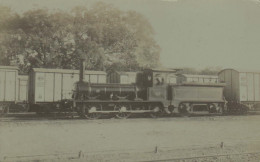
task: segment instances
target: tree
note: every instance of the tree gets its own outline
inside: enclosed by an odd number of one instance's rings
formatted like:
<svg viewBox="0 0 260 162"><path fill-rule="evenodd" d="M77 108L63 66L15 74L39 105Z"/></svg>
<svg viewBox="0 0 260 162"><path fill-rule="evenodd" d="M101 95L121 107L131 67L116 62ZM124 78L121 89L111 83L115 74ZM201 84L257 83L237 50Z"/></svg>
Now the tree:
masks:
<svg viewBox="0 0 260 162"><path fill-rule="evenodd" d="M5 50L3 43L4 45L4 40L5 40L7 36L8 38L8 34L6 33L8 28L11 24L10 22L11 20L14 16L14 14L12 13L10 8L4 6L0 6L0 64L7 65L9 63L9 59L8 61L7 58L5 54L4 55L6 48Z"/></svg>
<svg viewBox="0 0 260 162"><path fill-rule="evenodd" d="M220 67L207 67L200 71L200 74L205 75L218 75L218 71L219 72L223 69Z"/></svg>
<svg viewBox="0 0 260 162"><path fill-rule="evenodd" d="M26 73L31 67L60 68L64 68L75 69L79 68L79 62L82 52L87 61L87 68L93 70L102 70L106 69L111 70L137 70L142 67L156 67L159 63L159 58L160 48L153 38L154 34L152 27L148 21L140 14L133 11L125 12L118 9L111 5L103 3L97 3L90 8L84 7L76 7L69 13L60 11L54 12L50 12L46 9L34 10L28 11L21 15L17 15L7 20L3 20L10 27L5 31L6 36L0 44L4 58L8 64L14 62Z"/></svg>
<svg viewBox="0 0 260 162"><path fill-rule="evenodd" d="M218 73L222 68L220 67L207 67L205 68L200 70L192 68L183 68L183 71L181 71L185 74L189 74L204 75L217 75Z"/></svg>

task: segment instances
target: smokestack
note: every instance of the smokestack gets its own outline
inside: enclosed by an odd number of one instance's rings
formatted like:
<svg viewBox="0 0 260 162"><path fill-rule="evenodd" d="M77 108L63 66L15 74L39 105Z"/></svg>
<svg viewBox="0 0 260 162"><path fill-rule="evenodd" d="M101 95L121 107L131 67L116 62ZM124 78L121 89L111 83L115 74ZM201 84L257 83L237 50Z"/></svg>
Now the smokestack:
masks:
<svg viewBox="0 0 260 162"><path fill-rule="evenodd" d="M83 59L81 59L80 64L80 68L79 81L82 82L84 81L85 73L85 60Z"/></svg>

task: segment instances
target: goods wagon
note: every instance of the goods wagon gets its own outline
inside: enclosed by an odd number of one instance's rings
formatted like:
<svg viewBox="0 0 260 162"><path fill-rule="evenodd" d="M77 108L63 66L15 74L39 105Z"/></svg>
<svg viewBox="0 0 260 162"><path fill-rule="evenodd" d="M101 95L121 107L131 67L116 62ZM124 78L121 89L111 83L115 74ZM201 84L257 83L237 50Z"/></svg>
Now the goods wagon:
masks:
<svg viewBox="0 0 260 162"><path fill-rule="evenodd" d="M16 103L17 101L17 85L18 85L17 81L18 73L18 69L17 67L9 66L0 66L0 112L9 111L9 107L12 103Z"/></svg>
<svg viewBox="0 0 260 162"><path fill-rule="evenodd" d="M221 71L220 71L218 75L221 82L225 82L226 86L224 90L224 95L226 99L228 102L229 109L232 111L239 111L256 110L258 109L260 102L260 71L250 71L234 69L225 69Z"/></svg>
<svg viewBox="0 0 260 162"><path fill-rule="evenodd" d="M30 110L33 111L36 107L39 111L39 108L48 109L48 111L55 110L54 107L56 107L58 103L63 100L71 100L72 98L74 83L79 80L79 70L59 69L51 69L37 68L33 68L29 73L29 94ZM101 71L89 71L85 73L85 81L91 83L106 83L106 73Z"/></svg>
<svg viewBox="0 0 260 162"><path fill-rule="evenodd" d="M137 75L138 72L121 72L115 71L117 72L112 72L108 73L107 78L107 83L112 83L127 84L134 84L136 83L136 79Z"/></svg>
<svg viewBox="0 0 260 162"><path fill-rule="evenodd" d="M178 81L176 82L181 83L191 83L189 82L196 83L218 83L218 76L212 75L199 75L183 74L179 74L178 77Z"/></svg>
<svg viewBox="0 0 260 162"><path fill-rule="evenodd" d="M171 98L173 106L178 109L174 109L175 114L176 113L187 114L185 113L190 114L199 112L200 114L203 112L207 114L210 113L220 113L220 114L224 112L225 104L225 102L223 94L223 89L225 85L225 84L221 83L215 84L217 83L183 83L181 84L173 85L171 90L172 94L172 98Z"/></svg>

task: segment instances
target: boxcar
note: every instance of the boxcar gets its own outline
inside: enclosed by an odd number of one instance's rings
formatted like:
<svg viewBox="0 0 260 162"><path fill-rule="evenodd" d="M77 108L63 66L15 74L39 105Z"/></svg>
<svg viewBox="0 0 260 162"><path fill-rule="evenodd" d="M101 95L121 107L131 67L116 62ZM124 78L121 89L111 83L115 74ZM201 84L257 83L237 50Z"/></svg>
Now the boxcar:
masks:
<svg viewBox="0 0 260 162"><path fill-rule="evenodd" d="M221 71L220 71L218 75L221 82L225 82L226 86L224 90L224 94L226 99L229 103L231 109L239 108L238 104L246 106L248 110L254 110L258 109L260 102L260 71L250 71L234 69L225 69Z"/></svg>
<svg viewBox="0 0 260 162"><path fill-rule="evenodd" d="M176 82L181 83L192 83L190 82L195 83L218 83L218 76L212 75L199 75L183 74L179 74L178 77L178 81Z"/></svg>
<svg viewBox="0 0 260 162"><path fill-rule="evenodd" d="M74 83L79 80L79 70L59 69L51 69L37 68L33 68L29 73L29 92L30 110L33 111L32 108L35 107L48 107L48 109L53 109L54 106L62 100L71 100L72 98ZM101 71L86 71L84 80L91 83L106 83L106 73Z"/></svg>
<svg viewBox="0 0 260 162"><path fill-rule="evenodd" d="M9 111L9 107L12 103L16 103L17 101L17 88L18 82L17 84L18 69L17 67L9 66L0 66L0 112Z"/></svg>

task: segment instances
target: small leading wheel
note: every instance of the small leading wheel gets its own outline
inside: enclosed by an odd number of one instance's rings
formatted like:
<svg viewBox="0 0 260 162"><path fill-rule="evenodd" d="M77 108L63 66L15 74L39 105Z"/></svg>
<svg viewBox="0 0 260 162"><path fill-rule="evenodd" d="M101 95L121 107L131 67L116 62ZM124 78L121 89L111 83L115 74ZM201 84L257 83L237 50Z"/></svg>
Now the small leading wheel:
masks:
<svg viewBox="0 0 260 162"><path fill-rule="evenodd" d="M131 113L127 111L131 110L129 109L131 108L127 105L118 105L117 107L116 105L116 110L120 111L116 114L117 119L118 118L121 119L125 119L129 117L130 117Z"/></svg>
<svg viewBox="0 0 260 162"><path fill-rule="evenodd" d="M152 113L151 111L149 115L153 118L157 118L161 116L162 110L162 106L161 106L158 104L159 105L155 104L157 105L152 105L151 107Z"/></svg>
<svg viewBox="0 0 260 162"><path fill-rule="evenodd" d="M180 103L178 109L179 112L181 116L189 116L190 114L191 109L190 111L190 106L188 106L188 105L184 103Z"/></svg>
<svg viewBox="0 0 260 162"><path fill-rule="evenodd" d="M81 110L81 116L88 119L96 119L100 118L102 114L97 111L101 109L101 105L89 105L91 106L83 107Z"/></svg>

